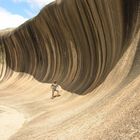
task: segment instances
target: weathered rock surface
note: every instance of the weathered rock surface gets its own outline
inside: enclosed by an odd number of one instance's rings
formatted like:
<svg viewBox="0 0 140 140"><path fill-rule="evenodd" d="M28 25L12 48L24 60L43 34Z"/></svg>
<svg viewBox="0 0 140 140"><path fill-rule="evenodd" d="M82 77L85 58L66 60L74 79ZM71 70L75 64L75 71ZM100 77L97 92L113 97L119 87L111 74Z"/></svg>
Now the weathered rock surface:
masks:
<svg viewBox="0 0 140 140"><path fill-rule="evenodd" d="M1 31L0 36L0 105L13 107L24 114L25 118L25 124L16 134L11 137L11 140L56 140L54 139L65 140L114 140L135 140L140 139L140 93L140 5L140 0L57 0L42 9L37 16L15 29L10 29L5 31ZM50 83L56 79L63 89L61 92L62 96L53 100L50 99L50 89L47 83Z"/></svg>

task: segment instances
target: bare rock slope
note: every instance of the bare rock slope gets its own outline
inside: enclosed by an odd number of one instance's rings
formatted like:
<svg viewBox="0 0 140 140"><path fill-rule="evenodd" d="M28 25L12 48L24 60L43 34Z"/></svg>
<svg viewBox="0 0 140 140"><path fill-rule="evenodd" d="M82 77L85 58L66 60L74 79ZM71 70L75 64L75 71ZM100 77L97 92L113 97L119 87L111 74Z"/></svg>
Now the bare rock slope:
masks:
<svg viewBox="0 0 140 140"><path fill-rule="evenodd" d="M13 110L18 116L18 112L24 116L19 125L15 125L15 120L12 126L17 126L17 130L13 133L8 133L6 137L11 140L132 140L136 140L140 139L140 54L140 0L58 0L43 8L37 16L15 29L11 29L0 32L0 106ZM61 96L53 100L49 99L51 95L50 84L54 79L58 81L62 88L60 92ZM0 115L5 113L0 111Z"/></svg>

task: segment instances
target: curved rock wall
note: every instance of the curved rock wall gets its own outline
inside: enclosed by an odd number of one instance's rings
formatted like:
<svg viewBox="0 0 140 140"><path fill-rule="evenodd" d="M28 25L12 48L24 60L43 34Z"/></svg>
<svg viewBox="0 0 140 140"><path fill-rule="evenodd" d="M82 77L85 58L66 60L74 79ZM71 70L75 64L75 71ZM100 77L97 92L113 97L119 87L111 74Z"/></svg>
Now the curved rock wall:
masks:
<svg viewBox="0 0 140 140"><path fill-rule="evenodd" d="M14 30L5 33L1 33L0 39L1 53L2 60L7 59L1 66L1 80L7 80L12 72L8 67L17 72L24 72L34 76L39 82L51 82L56 79L60 85L66 90L80 94L88 93L103 82L126 50L139 29L139 23L140 19L139 14L140 1L138 0L89 0L57 0L57 1L48 5L35 17ZM7 67L4 72L2 71L3 67Z"/></svg>
<svg viewBox="0 0 140 140"><path fill-rule="evenodd" d="M0 121L0 139L21 140L111 140L132 140L139 139L140 135L140 45L140 0L58 0L47 6L34 18L28 21L16 29L9 29L0 31ZM48 83L54 80L57 80L60 85L71 93L61 89L59 89L61 96L51 99L51 89ZM20 126L15 127L19 121ZM18 113L21 116L15 117ZM12 116L12 119L6 118ZM86 94L82 97L81 94ZM78 95L71 92L80 94Z"/></svg>

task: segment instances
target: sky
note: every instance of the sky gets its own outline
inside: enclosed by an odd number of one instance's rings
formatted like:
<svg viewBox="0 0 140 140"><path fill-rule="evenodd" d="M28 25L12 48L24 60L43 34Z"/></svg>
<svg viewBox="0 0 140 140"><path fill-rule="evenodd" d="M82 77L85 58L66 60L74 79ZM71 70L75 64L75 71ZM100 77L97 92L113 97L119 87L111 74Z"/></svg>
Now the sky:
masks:
<svg viewBox="0 0 140 140"><path fill-rule="evenodd" d="M40 9L44 7L46 5L56 0L0 0L0 30L3 29L9 28L13 28L18 26L20 25L29 19L35 16L39 13Z"/></svg>

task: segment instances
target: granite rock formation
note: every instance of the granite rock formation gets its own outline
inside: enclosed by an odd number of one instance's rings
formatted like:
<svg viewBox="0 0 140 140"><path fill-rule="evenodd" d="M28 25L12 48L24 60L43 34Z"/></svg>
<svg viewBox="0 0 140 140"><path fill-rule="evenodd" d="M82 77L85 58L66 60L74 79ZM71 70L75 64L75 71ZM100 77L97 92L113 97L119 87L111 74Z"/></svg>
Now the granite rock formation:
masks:
<svg viewBox="0 0 140 140"><path fill-rule="evenodd" d="M40 82L51 82L56 79L60 85L65 89L69 91L81 94L90 92L102 82L103 82L106 77L126 50L138 31L139 25L139 0L123 0L125 1L118 0L114 1L80 0L64 0L60 2L58 1L43 8L41 12L37 16L11 32L1 37L1 45L5 50L7 66L15 71L28 73L34 76Z"/></svg>
<svg viewBox="0 0 140 140"><path fill-rule="evenodd" d="M36 105L40 101L32 103L39 109L32 109L30 110L40 113L40 109L48 107L48 111L31 122L16 135L11 138L14 140L35 139L37 140L52 139L89 139L96 140L103 139L107 140L112 139L134 139L139 138L140 134L139 130L140 123L138 119L140 107L138 104L140 97L139 92L140 78L140 1L138 0L58 0L44 7L37 16L31 19L15 29L10 29L6 31L1 31L0 36L0 76L1 88L4 94L0 94L0 96L5 96L11 88L15 93L19 93L21 85L25 85L24 89L25 93L29 93L31 85L35 78L40 84L37 84L38 89L34 87L32 92L36 91L45 92L40 90L46 88L42 87L45 83L51 83L56 79L61 86L65 91L63 99L59 101L59 98L57 111L49 100L47 105L41 101L42 108L38 108ZM65 116L61 121L54 118L55 125L51 122L53 118L53 113L58 113L58 110L64 110L64 111L60 116ZM131 119L134 117L137 128L134 133L130 135L129 128L126 127L127 121L130 128L134 120ZM38 122L38 118L43 119L48 117L50 119L44 121L50 126L44 129L43 120ZM6 102L11 103L15 106L13 102L7 101L9 99L3 97L4 99L2 103ZM13 95L18 97L14 101L20 102L20 95ZM23 105L21 111L28 113L25 110L29 107L24 108ZM81 126L82 121L87 122L83 124L83 129ZM31 100L33 96L37 96L36 94L30 96ZM113 120L108 120L111 116ZM24 95L24 101L27 95ZM123 130L127 131L122 134ZM66 131L67 134L61 133ZM75 107L75 111L71 110ZM98 127L98 131L94 129ZM65 112L68 116L63 114ZM31 76L35 77L32 79Z"/></svg>

